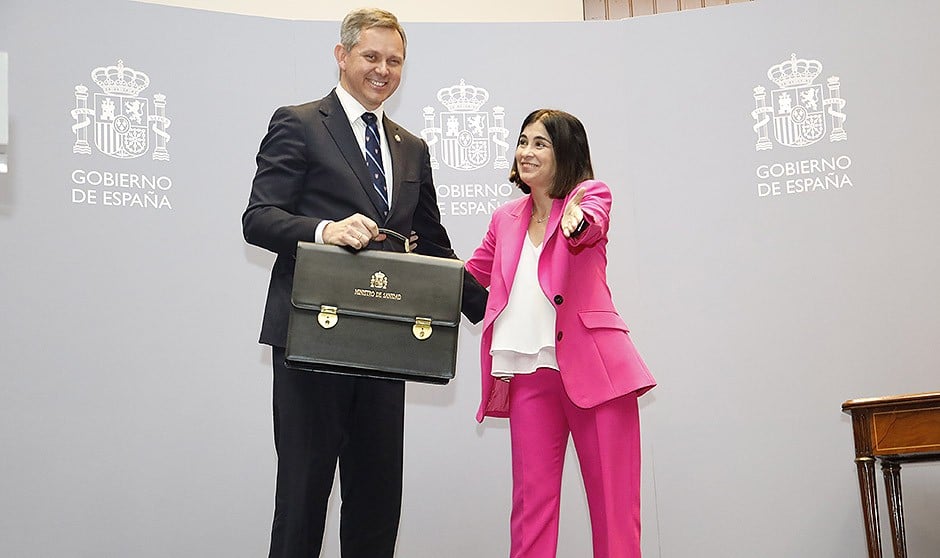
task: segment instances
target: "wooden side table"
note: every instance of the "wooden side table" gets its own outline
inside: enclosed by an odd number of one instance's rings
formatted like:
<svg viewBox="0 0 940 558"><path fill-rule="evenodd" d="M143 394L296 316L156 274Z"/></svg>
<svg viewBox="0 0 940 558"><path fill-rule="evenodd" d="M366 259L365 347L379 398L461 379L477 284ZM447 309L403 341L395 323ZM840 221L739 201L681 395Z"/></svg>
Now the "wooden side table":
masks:
<svg viewBox="0 0 940 558"><path fill-rule="evenodd" d="M860 493L867 540L869 558L882 558L877 495L875 480L875 460L881 460L889 513L895 558L907 558L900 476L901 463L940 460L940 392L926 393L851 400L844 402L841 409L852 417Z"/></svg>

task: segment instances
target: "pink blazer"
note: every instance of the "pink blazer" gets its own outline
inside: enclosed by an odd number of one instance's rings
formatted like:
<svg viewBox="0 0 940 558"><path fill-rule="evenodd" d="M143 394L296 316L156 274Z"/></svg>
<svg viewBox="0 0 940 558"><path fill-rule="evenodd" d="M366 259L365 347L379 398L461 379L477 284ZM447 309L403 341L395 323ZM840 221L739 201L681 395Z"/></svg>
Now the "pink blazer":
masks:
<svg viewBox="0 0 940 558"><path fill-rule="evenodd" d="M575 239L566 239L560 229L561 216L567 200L554 200L547 226L542 253L538 265L538 276L543 292L556 308L556 355L564 387L570 399L579 407L589 408L632 392L640 395L655 386L655 381L630 339L627 326L614 307L606 277L607 258L606 253L611 195L606 183L589 179L574 189L569 198L582 186L587 188L581 206L589 227ZM500 207L493 215L485 238L464 266L489 292L481 341L481 365L482 397L476 420L482 421L484 416L508 417L508 383L493 378L490 351L494 321L506 306L528 227L532 209L531 196L524 196Z"/></svg>

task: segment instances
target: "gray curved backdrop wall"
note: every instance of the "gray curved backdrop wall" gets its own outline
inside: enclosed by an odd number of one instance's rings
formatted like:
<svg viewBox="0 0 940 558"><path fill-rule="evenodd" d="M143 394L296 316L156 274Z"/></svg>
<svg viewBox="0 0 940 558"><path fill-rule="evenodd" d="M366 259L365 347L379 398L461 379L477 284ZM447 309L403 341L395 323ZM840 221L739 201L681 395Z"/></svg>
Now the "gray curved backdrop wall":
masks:
<svg viewBox="0 0 940 558"><path fill-rule="evenodd" d="M505 180L521 118L537 106L561 107L581 117L589 130L597 174L613 187L614 201L610 270L616 301L661 386L643 398L644 555L666 557L845 557L865 553L849 420L839 407L848 398L936 390L940 312L935 136L940 88L930 53L939 52L940 5L922 0L887 19L879 2L764 0L733 6L621 21L554 24L410 24L406 77L388 107L393 117L427 139L436 157L439 203L459 253L467 254L479 243L493 209L516 194ZM10 173L0 175L0 444L0 555L30 557L260 556L265 554L273 504L274 456L271 431L269 351L256 343L271 256L242 242L239 217L247 200L257 147L275 107L321 97L338 79L332 54L338 23L271 20L108 0L73 3L11 0L0 6L0 50L10 53ZM501 556L507 553L510 494L508 429L501 421L476 425L478 327L462 325L458 379L447 387L408 386L405 498L398 555L410 558ZM903 469L910 555L940 553L938 470L914 465ZM565 480L560 556L588 556L590 532L575 459L569 459ZM453 129L470 129L470 119L481 124L473 152L458 152L451 144ZM337 557L335 501L323 556ZM474 104L448 104L463 83Z"/></svg>

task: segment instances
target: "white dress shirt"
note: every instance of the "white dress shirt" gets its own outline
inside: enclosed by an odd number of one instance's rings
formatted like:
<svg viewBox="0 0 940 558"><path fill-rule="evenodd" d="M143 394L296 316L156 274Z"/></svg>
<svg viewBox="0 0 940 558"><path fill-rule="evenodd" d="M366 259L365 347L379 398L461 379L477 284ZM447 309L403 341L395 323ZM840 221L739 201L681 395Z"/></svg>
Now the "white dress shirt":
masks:
<svg viewBox="0 0 940 558"><path fill-rule="evenodd" d="M556 315L555 308L545 295L538 280L538 262L544 243L536 247L526 234L507 304L494 323L491 350L493 358L492 375L496 377L509 378L517 374L533 373L539 368L550 368L558 370L554 335Z"/></svg>

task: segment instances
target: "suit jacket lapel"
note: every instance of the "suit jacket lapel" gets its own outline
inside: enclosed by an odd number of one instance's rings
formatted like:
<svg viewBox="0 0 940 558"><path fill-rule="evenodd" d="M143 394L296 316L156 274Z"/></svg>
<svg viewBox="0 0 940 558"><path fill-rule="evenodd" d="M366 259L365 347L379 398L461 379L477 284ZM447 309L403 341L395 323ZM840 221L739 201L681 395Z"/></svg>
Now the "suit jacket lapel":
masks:
<svg viewBox="0 0 940 558"><path fill-rule="evenodd" d="M549 244L547 243L557 235L563 235L560 230L560 222L563 212L565 200L554 199L552 203L549 218L546 224L546 232L543 241L543 246Z"/></svg>
<svg viewBox="0 0 940 558"><path fill-rule="evenodd" d="M531 215L531 198L526 198L525 202L515 207L509 214L514 218L505 231L506 244L501 253L501 260L500 265L506 287L511 288L521 255L521 251L523 247L523 242L527 242L528 218L522 217ZM498 231L498 235L504 231Z"/></svg>
<svg viewBox="0 0 940 558"><path fill-rule="evenodd" d="M403 151L403 146L401 142L400 127L395 123L383 115L383 123L385 131L386 141L392 161L392 189L391 211L395 211L398 206L398 201L401 191L401 182L404 175L404 167L405 155Z"/></svg>
<svg viewBox="0 0 940 558"><path fill-rule="evenodd" d="M544 256L546 252L552 250L556 242L564 242L565 239L560 229L560 223L564 209L565 199L554 199L552 205L552 207L548 221L546 224L546 232L543 239L541 256ZM547 296L555 290L552 279L551 256L548 256L543 259L540 255L538 266L538 275L540 284L545 292Z"/></svg>
<svg viewBox="0 0 940 558"><path fill-rule="evenodd" d="M347 116L334 90L325 99L320 108L324 124L343 156L359 180L361 186L373 205L374 210L371 216L379 223L384 223L384 219L379 210L382 201L374 188L366 166L362 151L349 123Z"/></svg>

